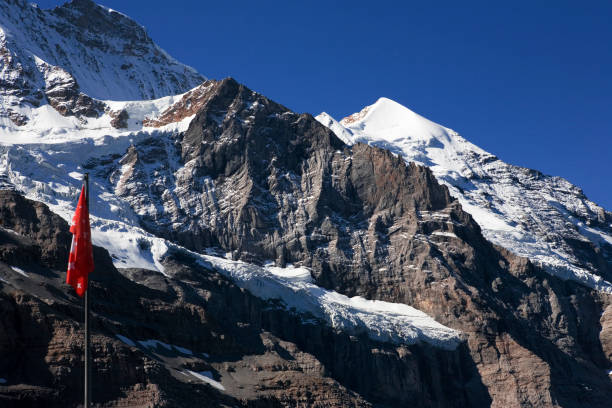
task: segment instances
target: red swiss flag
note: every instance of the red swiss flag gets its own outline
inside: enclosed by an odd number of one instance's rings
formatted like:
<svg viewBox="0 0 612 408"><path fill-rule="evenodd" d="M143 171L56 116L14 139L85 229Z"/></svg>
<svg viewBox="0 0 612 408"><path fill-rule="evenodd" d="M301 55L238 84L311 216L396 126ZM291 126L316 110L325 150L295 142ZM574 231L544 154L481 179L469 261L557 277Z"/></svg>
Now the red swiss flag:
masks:
<svg viewBox="0 0 612 408"><path fill-rule="evenodd" d="M83 185L78 204L72 220L70 231L73 235L72 244L68 262L67 278L66 282L72 286L76 291L78 295L82 297L87 289L88 281L88 275L94 268L89 215L86 199L86 192L85 185Z"/></svg>

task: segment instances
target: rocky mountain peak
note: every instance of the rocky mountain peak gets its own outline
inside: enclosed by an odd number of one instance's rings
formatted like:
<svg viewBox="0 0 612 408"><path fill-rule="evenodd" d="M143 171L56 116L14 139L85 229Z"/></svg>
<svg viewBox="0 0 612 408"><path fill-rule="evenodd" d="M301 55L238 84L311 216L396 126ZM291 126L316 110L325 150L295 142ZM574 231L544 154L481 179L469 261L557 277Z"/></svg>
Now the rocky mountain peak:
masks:
<svg viewBox="0 0 612 408"><path fill-rule="evenodd" d="M53 107L61 106L61 115L74 114L78 116L97 116L100 110L92 100L134 100L153 99L182 93L196 86L206 79L193 69L176 61L152 41L144 28L126 16L87 0L76 0L50 10L43 10L22 0L0 2L0 94L4 99L0 112L0 121L4 118L10 119L12 125L23 126L28 122L32 110L49 102ZM57 93L57 89L50 91L49 72L58 73L65 85L64 90L59 102L53 102L54 96L49 96L49 91Z"/></svg>
<svg viewBox="0 0 612 408"><path fill-rule="evenodd" d="M349 147L308 114L297 114L229 79L207 84L197 110L184 133L157 133L130 146L122 157L100 158L90 166L101 180L109 176L108 189L131 207L143 229L196 252L214 251L234 260L260 265L271 263L281 268L291 265L306 269L319 287L351 296L412 305L446 325L468 334L467 346L496 407L506 406L505 395L512 395L510 405L520 406L521 399L537 406L542 395L551 400L563 398L567 385L556 361L571 365L583 380L602 387L589 397L594 405L601 405L609 389L603 368L608 363L597 353L584 352L584 343L599 342L598 323L603 310L598 295L584 287L549 276L531 262L487 241L478 225L447 186L439 183L435 170L404 159L391 151L358 141ZM376 128L393 138L385 124L415 124L428 127L429 133L418 141L419 145L442 152L443 142L460 140L451 131L414 115L391 122L383 121L389 109L403 111L393 104L382 103L364 115L364 122L375 119ZM516 375L516 365L522 374L538 369L538 377ZM512 363L500 367L499 358L510 359ZM579 393L579 386L573 386L569 394ZM568 356L581 354L580 363ZM182 98L179 106L188 106Z"/></svg>
<svg viewBox="0 0 612 408"><path fill-rule="evenodd" d="M237 162L229 158L228 154L245 154L249 164L258 167L270 167L273 163L290 169L294 168L293 154L306 153L323 146L329 149L341 148L343 144L334 134L321 126L308 114L299 115L238 83L234 79L228 78L210 85L207 92L207 97L201 100L199 110L191 122L182 140L183 158L187 160L198 157L206 167L206 171L215 174L232 172L230 168L220 169ZM208 154L200 156L206 150Z"/></svg>
<svg viewBox="0 0 612 408"><path fill-rule="evenodd" d="M587 199L579 188L559 177L546 176L537 171L507 164L462 137L454 131L430 121L397 103L382 97L375 103L339 122L325 114L317 117L320 122L327 126L348 144L360 142L387 149L403 157L406 162L416 162L430 167L439 182L443 183L480 225L486 238L544 267L551 273L566 279L572 279L601 290L612 291L612 226L606 220L612 220L612 214Z"/></svg>
<svg viewBox="0 0 612 408"><path fill-rule="evenodd" d="M91 48L96 48L106 51L120 52L129 55L142 55L147 52L150 47L154 47L154 43L148 35L144 27L123 14L100 5L90 0L73 0L51 10L51 14L67 24L58 25L59 32L69 38L75 39Z"/></svg>

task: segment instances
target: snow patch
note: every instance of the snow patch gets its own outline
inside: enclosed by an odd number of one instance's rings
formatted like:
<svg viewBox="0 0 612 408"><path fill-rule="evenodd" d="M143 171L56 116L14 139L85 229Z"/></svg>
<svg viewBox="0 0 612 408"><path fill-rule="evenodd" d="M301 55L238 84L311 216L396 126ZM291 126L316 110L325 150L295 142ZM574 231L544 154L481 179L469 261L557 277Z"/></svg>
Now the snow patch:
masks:
<svg viewBox="0 0 612 408"><path fill-rule="evenodd" d="M146 348L153 349L157 349L161 347L169 351L177 351L182 354L187 355L193 355L192 351L186 348L179 346L171 344L166 343L159 340L150 339L148 340L141 340L137 342L141 345Z"/></svg>
<svg viewBox="0 0 612 408"><path fill-rule="evenodd" d="M172 346L181 353L187 355L193 355L193 352L190 350L186 348L175 345Z"/></svg>
<svg viewBox="0 0 612 408"><path fill-rule="evenodd" d="M28 277L28 275L24 270L20 268L15 266L11 266L11 269L16 272L25 277Z"/></svg>
<svg viewBox="0 0 612 408"><path fill-rule="evenodd" d="M213 267L231 279L239 286L246 289L254 295L266 300L277 299L284 303L285 308L306 315L312 315L336 329L356 335L365 333L373 340L398 344L413 344L421 341L446 349L455 349L462 340L460 332L442 325L426 314L407 305L347 296L321 288L313 283L307 268L297 268L261 267L239 261L232 261L211 256L191 253L199 258L204 267Z"/></svg>
<svg viewBox="0 0 612 408"><path fill-rule="evenodd" d="M196 372L190 370L186 370L186 372L190 374L196 378L204 382L221 391L225 391L225 387L219 382L215 380L214 379L212 372L208 371Z"/></svg>
<svg viewBox="0 0 612 408"><path fill-rule="evenodd" d="M278 267L272 266L265 266L265 270L269 272L273 275L283 280L294 282L301 282L312 283L313 279L309 269L304 267L295 267L289 263L285 268Z"/></svg>
<svg viewBox="0 0 612 408"><path fill-rule="evenodd" d="M69 175L68 176L76 180L83 180L83 174L78 172L71 172L67 174Z"/></svg>
<svg viewBox="0 0 612 408"><path fill-rule="evenodd" d="M154 118L181 99L184 94L161 97L155 100L135 101L103 101L110 109L97 118L79 118L72 116L62 116L59 112L49 105L42 105L38 107L26 106L16 106L12 109L30 119L24 126L17 126L7 119L0 118L0 145L13 145L18 140L20 145L29 144L60 144L68 142L76 142L89 140L93 145L105 147L112 139L129 137L136 140L162 132L181 132L186 130L194 115L185 118L178 122L174 122L158 128L145 127L142 122L146 118ZM128 113L127 129L116 129L110 125L112 118L109 112L115 112L124 110ZM74 171L67 174L71 177L82 180L82 172Z"/></svg>
<svg viewBox="0 0 612 408"><path fill-rule="evenodd" d="M148 340L141 340L137 342L142 346L146 348L155 348L162 347L168 350L172 350L172 346L159 340L150 339Z"/></svg>
<svg viewBox="0 0 612 408"><path fill-rule="evenodd" d="M328 128L339 138L346 144L350 145L354 143L354 139L351 133L332 117L324 111L323 113L319 114L315 119L322 124Z"/></svg>
<svg viewBox="0 0 612 408"><path fill-rule="evenodd" d="M436 231L431 234L432 235L437 236L441 236L453 238L458 238L457 235L451 232L441 231Z"/></svg>

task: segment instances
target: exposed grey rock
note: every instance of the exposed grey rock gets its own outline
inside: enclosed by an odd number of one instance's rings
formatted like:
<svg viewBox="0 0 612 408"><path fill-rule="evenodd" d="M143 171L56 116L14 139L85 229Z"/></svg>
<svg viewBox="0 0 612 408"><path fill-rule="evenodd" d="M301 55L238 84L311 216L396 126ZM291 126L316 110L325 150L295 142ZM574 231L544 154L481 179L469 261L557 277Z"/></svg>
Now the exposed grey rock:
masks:
<svg viewBox="0 0 612 408"><path fill-rule="evenodd" d="M165 260L166 271L172 278L142 269L116 271L106 250L95 247L96 264L90 292L92 315L93 401L102 406L190 406L196 399L201 406L288 407L300 406L329 407L412 406L447 407L484 406L488 400L486 390L477 379L475 367L468 365L467 350L448 351L426 346L401 346L372 342L366 336L354 337L332 330L324 325L304 322L300 316L254 297L233 285L216 272L197 265L186 253L176 252ZM0 219L13 229L0 231L0 357L0 376L8 381L0 386L0 403L10 406L75 406L79 401L82 377L82 302L64 282L63 271L53 268L55 262L43 253L53 253L63 260L67 257L68 225L41 204L25 199L15 192L0 191ZM220 391L201 381L187 370L210 373L225 389ZM28 274L27 278L11 270L16 263Z"/></svg>
<svg viewBox="0 0 612 408"><path fill-rule="evenodd" d="M111 115L112 119L110 123L112 127L120 129L125 128L127 128L128 124L127 120L129 119L129 115L125 109L123 109L115 112L111 111L110 113L110 117Z"/></svg>
<svg viewBox="0 0 612 408"><path fill-rule="evenodd" d="M185 133L165 138L151 138L132 146L114 167L99 170L108 173L116 194L129 202L147 229L199 252L213 245L232 252L235 257L252 263L272 259L278 264L294 263L310 267L319 285L346 294L409 304L431 315L439 322L467 333L471 361L476 365L495 407L520 406L606 406L612 394L612 387L606 371L611 363L602 351L599 320L605 295L548 275L527 261L485 241L478 226L426 167L405 163L390 152L361 144L349 148L307 114L298 115L229 79L214 83L200 103L201 107Z"/></svg>
<svg viewBox="0 0 612 408"><path fill-rule="evenodd" d="M26 124L29 120L29 119L26 115L18 113L13 110L9 108L3 113L5 114L9 117L14 124L18 126L22 126Z"/></svg>
<svg viewBox="0 0 612 408"><path fill-rule="evenodd" d="M59 112L62 116L93 117L99 117L103 112L106 106L103 102L95 100L80 91L80 87L71 74L59 67L40 62L38 66L44 77L45 84L44 93L50 105Z"/></svg>

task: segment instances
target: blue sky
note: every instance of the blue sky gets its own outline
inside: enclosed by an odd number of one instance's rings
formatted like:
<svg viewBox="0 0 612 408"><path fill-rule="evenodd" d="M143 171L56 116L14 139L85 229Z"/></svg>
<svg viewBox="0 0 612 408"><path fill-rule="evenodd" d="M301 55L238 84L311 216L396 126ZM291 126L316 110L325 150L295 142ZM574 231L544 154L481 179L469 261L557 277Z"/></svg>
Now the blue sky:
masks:
<svg viewBox="0 0 612 408"><path fill-rule="evenodd" d="M102 4L127 14L146 27L151 37L175 58L192 66L209 78L231 77L296 111L316 114L324 110L338 119L356 111L384 96L395 100L427 118L454 129L467 139L508 162L564 177L582 188L590 199L612 211L612 23L612 1L524 1L502 2L478 1L395 2L389 1L247 1L241 2L101 0ZM44 9L63 3L57 0L35 1Z"/></svg>

